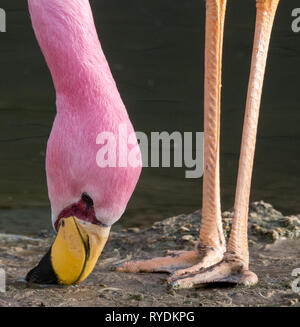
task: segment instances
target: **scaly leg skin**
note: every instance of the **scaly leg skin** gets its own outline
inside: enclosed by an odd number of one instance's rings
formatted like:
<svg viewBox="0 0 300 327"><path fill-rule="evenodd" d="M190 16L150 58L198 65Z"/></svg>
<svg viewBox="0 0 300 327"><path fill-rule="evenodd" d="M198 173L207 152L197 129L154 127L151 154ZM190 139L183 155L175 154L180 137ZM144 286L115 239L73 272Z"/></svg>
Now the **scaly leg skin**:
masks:
<svg viewBox="0 0 300 327"><path fill-rule="evenodd" d="M279 0L257 0L257 12L256 27L252 60L244 124L237 185L235 201L233 223L227 249L223 260L219 263L206 269L200 269L198 273L188 274L169 278L169 285L175 289L184 288L192 288L204 283L227 282L236 284L253 285L257 283L258 279L255 273L249 271L249 259L247 233L248 207L255 147L259 112L263 82L270 39L273 23Z"/></svg>
<svg viewBox="0 0 300 327"><path fill-rule="evenodd" d="M200 268L205 268L210 266L222 260L223 256L223 251L217 252L212 248L200 246L198 243L194 250L188 251L169 251L170 255L163 257L159 257L148 260L142 260L132 261L126 262L120 265L116 266L116 271L123 272L137 273L140 272L164 272L171 273L175 276L179 275L186 272L190 272L196 270Z"/></svg>
<svg viewBox="0 0 300 327"><path fill-rule="evenodd" d="M166 272L173 273L175 277L185 273L191 273L200 269L212 266L222 260L225 250L225 240L222 228L220 197L219 168L219 150L220 116L221 80L221 70L222 48L226 0L207 0L206 19L205 77L204 122L204 166L203 189L203 199L202 222L200 232L199 243L193 251L182 251L171 256L156 258L149 260L131 261L118 266L115 270L123 272Z"/></svg>

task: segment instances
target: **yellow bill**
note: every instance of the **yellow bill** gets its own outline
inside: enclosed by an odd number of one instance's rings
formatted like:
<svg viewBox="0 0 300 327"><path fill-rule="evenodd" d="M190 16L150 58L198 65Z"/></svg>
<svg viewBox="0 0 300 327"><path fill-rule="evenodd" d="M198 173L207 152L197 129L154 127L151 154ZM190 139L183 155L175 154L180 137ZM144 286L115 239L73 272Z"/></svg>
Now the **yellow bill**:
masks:
<svg viewBox="0 0 300 327"><path fill-rule="evenodd" d="M36 267L27 274L26 280L32 282L46 284L62 284L67 285L80 283L88 277L93 270L102 251L107 241L109 235L110 227L106 227L100 226L79 220L75 217L70 217L61 219L56 239L51 248Z"/></svg>

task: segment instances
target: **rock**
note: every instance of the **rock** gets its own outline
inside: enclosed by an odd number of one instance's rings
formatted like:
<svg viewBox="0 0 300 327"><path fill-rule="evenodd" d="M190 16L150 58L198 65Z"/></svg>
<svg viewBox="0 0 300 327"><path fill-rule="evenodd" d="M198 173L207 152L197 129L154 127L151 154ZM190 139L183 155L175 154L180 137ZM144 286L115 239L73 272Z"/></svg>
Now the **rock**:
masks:
<svg viewBox="0 0 300 327"><path fill-rule="evenodd" d="M292 306L298 303L299 301L296 297L295 299L292 299L288 302L290 303L288 304Z"/></svg>
<svg viewBox="0 0 300 327"><path fill-rule="evenodd" d="M190 230L190 229L183 226L178 229L182 232L189 232Z"/></svg>
<svg viewBox="0 0 300 327"><path fill-rule="evenodd" d="M278 240L279 238L279 234L276 230L272 230L274 231L271 231L271 236L274 241Z"/></svg>
<svg viewBox="0 0 300 327"><path fill-rule="evenodd" d="M233 212L228 211L224 211L222 214L222 217L225 218L232 218L233 216Z"/></svg>
<svg viewBox="0 0 300 327"><path fill-rule="evenodd" d="M137 233L141 232L140 231L140 228L134 227L130 228L128 228L128 232Z"/></svg>
<svg viewBox="0 0 300 327"><path fill-rule="evenodd" d="M249 213L250 218L257 218L258 216L259 215L255 212L250 212L250 215Z"/></svg>
<svg viewBox="0 0 300 327"><path fill-rule="evenodd" d="M194 239L195 238L191 235L184 235L183 237L182 235L182 240L187 241L193 241Z"/></svg>

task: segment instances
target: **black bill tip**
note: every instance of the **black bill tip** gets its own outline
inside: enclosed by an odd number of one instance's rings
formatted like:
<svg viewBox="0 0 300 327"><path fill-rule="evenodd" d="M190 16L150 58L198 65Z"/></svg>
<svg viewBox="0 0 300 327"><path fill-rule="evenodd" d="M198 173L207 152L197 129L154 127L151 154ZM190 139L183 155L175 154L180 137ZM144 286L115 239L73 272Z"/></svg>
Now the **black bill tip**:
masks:
<svg viewBox="0 0 300 327"><path fill-rule="evenodd" d="M26 281L30 283L43 284L58 284L58 279L53 269L51 259L51 247L48 251L37 266L30 271L28 273L26 277Z"/></svg>

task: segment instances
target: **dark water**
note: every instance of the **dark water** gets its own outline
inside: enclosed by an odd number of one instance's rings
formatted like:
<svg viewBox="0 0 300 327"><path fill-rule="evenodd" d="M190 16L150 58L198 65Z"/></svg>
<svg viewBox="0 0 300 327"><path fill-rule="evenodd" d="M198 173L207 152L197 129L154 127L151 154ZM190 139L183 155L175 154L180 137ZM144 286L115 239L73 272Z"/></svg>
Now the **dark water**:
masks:
<svg viewBox="0 0 300 327"><path fill-rule="evenodd" d="M101 42L123 99L137 131L203 131L203 70L205 1L193 0L130 0L91 0ZM1 0L0 6L7 11L7 32L0 34L0 231L30 234L50 226L49 207L44 167L46 143L55 114L55 96L50 76L33 34L28 14L26 1L14 0ZM281 0L273 33L263 95L251 199L269 201L286 213L300 212L299 192L300 188L300 94L299 87L300 65L300 34L291 32L292 9L300 6L298 0ZM227 8L224 47L221 149L221 180L223 208L229 208L233 205L243 118L255 21L255 0L230 0ZM185 168L146 168L143 172L138 187L120 224L129 225L144 225L165 217L195 210L201 207L202 179L185 179Z"/></svg>

